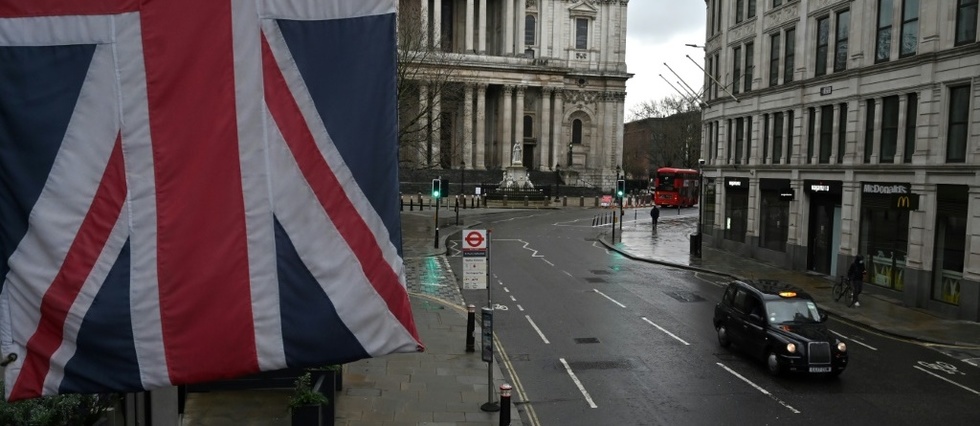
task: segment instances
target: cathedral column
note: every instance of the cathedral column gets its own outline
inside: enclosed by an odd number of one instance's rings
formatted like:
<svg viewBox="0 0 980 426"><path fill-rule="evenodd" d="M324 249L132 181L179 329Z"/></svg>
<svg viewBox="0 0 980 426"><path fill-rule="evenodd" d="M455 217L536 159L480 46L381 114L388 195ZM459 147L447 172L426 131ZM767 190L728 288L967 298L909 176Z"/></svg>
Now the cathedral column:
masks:
<svg viewBox="0 0 980 426"><path fill-rule="evenodd" d="M474 0L466 0L466 6L465 11L466 15L465 20L465 53L472 53L474 49Z"/></svg>
<svg viewBox="0 0 980 426"><path fill-rule="evenodd" d="M568 160L567 147L571 140L563 140L562 125L564 116L563 97L563 89L555 88L554 93L553 114L555 118L551 121L552 131L552 138L554 141L555 162L559 164L565 164L566 169L570 168L571 164Z"/></svg>
<svg viewBox="0 0 980 426"><path fill-rule="evenodd" d="M487 83L480 83L476 85L477 94L476 113L476 159L475 157L473 168L477 170L486 170L486 165L485 153L486 149L486 108L486 97Z"/></svg>
<svg viewBox="0 0 980 426"><path fill-rule="evenodd" d="M551 137L551 97L554 89L550 87L542 87L542 99L541 114L539 122L540 135L539 142L539 170L553 170L555 163L552 159L552 155L554 147Z"/></svg>
<svg viewBox="0 0 980 426"><path fill-rule="evenodd" d="M478 54L486 54L487 22L487 2L490 0L479 0L479 19L478 42Z"/></svg>
<svg viewBox="0 0 980 426"><path fill-rule="evenodd" d="M524 139L524 103L526 86L517 86L516 91L514 121L515 127L514 136L508 145L512 148L515 143L520 145L522 154L524 151L523 143ZM511 162L523 162L523 158L519 158L517 159L512 159ZM524 167L530 167L530 164L524 164Z"/></svg>
<svg viewBox="0 0 980 426"><path fill-rule="evenodd" d="M462 161L473 167L474 163L473 156L474 137L473 118L473 95L474 85L467 82L464 86L463 115L463 134Z"/></svg>
<svg viewBox="0 0 980 426"><path fill-rule="evenodd" d="M431 127L430 139L431 141L431 149L430 166L437 168L441 168L441 127L443 124L441 118L441 97L440 93L434 93L431 102L431 115L430 119Z"/></svg>
<svg viewBox="0 0 980 426"><path fill-rule="evenodd" d="M512 125L513 121L512 108L513 99L512 94L515 86L507 85L503 87L503 111L501 115L501 123L503 130L502 139L498 145L497 149L501 156L501 167L508 167L511 163L511 152L513 140L513 132Z"/></svg>
<svg viewBox="0 0 980 426"><path fill-rule="evenodd" d="M516 34L516 52L519 56L524 54L525 44L525 32L526 0L518 0L517 9L515 16L517 29Z"/></svg>
<svg viewBox="0 0 980 426"><path fill-rule="evenodd" d="M423 136L419 138L412 138L418 140L415 143L415 164L420 168L428 164L427 154L428 152L428 137ZM428 85L424 83L419 83L419 111L422 112L427 110L429 104Z"/></svg>
<svg viewBox="0 0 980 426"><path fill-rule="evenodd" d="M433 48L437 50L441 50L441 37L442 39L441 30L442 28L441 23L442 19L441 8L441 0L435 0L433 4L433 20L432 24L433 30Z"/></svg>
<svg viewBox="0 0 980 426"><path fill-rule="evenodd" d="M428 6L429 0L422 0L420 3L420 7L421 41L420 45L423 49L428 47L429 32L429 24L428 20L429 16L429 11Z"/></svg>
<svg viewBox="0 0 980 426"><path fill-rule="evenodd" d="M505 5L504 28L504 55L507 56L514 54L514 0L504 0ZM507 155L509 158L509 152Z"/></svg>

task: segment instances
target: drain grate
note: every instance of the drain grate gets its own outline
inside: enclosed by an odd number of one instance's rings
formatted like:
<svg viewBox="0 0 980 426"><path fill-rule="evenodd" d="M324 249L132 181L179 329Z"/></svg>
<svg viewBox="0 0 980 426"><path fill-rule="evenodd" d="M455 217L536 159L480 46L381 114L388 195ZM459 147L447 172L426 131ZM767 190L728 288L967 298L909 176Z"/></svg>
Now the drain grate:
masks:
<svg viewBox="0 0 980 426"><path fill-rule="evenodd" d="M574 338L574 341L579 344L590 344L599 343L598 339L593 337L590 337L586 338Z"/></svg>
<svg viewBox="0 0 980 426"><path fill-rule="evenodd" d="M683 302L700 302L705 300L704 298L692 292L682 291L665 291L664 293L678 301Z"/></svg>
<svg viewBox="0 0 980 426"><path fill-rule="evenodd" d="M585 280L590 283L604 283L608 282L605 279L596 277L586 277Z"/></svg>

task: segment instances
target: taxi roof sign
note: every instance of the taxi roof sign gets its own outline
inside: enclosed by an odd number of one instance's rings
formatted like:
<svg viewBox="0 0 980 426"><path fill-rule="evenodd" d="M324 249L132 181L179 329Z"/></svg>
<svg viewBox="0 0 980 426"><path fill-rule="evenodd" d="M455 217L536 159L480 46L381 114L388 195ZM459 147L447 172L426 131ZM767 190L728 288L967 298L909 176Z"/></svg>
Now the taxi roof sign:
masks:
<svg viewBox="0 0 980 426"><path fill-rule="evenodd" d="M782 291L777 294L781 297L787 298L796 297L797 293L793 291Z"/></svg>

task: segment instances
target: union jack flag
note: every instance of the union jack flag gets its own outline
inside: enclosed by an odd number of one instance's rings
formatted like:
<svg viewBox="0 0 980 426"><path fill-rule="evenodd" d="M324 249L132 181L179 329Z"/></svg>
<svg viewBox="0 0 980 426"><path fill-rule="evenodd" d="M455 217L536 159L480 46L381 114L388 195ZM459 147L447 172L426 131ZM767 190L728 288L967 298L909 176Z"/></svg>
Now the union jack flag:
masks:
<svg viewBox="0 0 980 426"><path fill-rule="evenodd" d="M422 350L406 293L398 209L395 0L98 0L0 0L0 360L7 362L4 377L8 401L62 393L125 392L231 378L255 372L340 363L392 353Z"/></svg>

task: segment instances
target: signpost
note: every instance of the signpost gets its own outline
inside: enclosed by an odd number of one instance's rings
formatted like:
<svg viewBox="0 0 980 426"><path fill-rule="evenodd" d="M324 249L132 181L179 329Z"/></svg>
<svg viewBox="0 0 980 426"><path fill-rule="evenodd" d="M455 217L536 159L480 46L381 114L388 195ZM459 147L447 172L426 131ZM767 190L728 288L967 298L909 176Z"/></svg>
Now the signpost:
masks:
<svg viewBox="0 0 980 426"><path fill-rule="evenodd" d="M463 290L475 290L488 289L488 270L487 265L488 243L486 230L464 230L462 234L463 236L462 252L463 256Z"/></svg>

